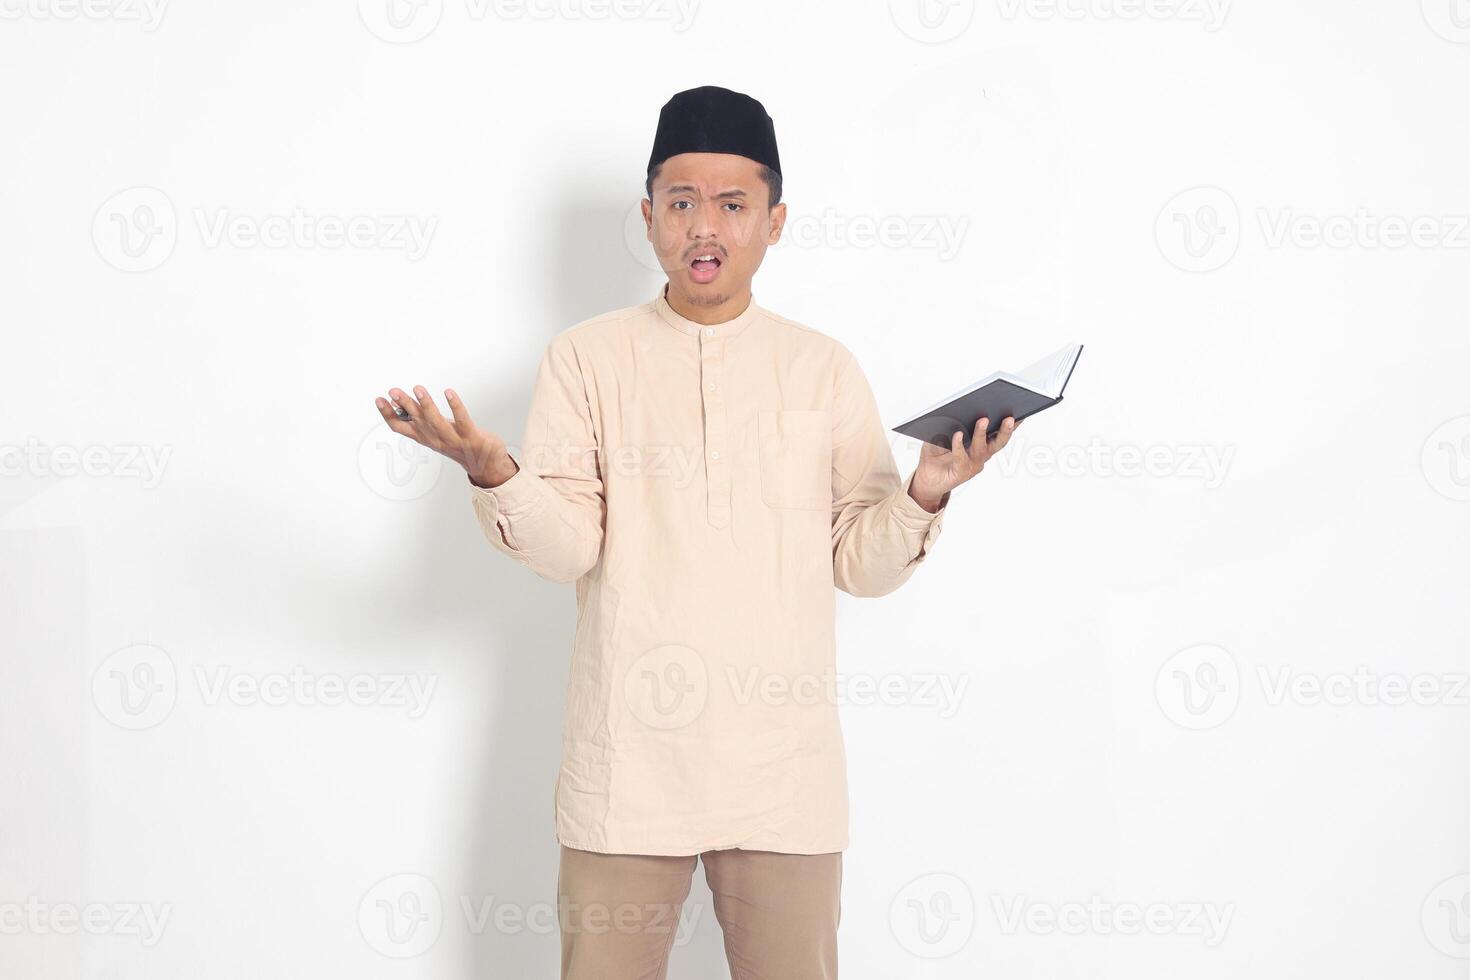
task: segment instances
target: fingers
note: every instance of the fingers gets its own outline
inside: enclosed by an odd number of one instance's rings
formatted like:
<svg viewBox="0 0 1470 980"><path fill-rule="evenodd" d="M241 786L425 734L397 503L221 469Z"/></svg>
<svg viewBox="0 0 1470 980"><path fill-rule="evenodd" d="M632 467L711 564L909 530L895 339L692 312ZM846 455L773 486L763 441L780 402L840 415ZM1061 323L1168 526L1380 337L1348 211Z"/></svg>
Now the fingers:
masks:
<svg viewBox="0 0 1470 980"><path fill-rule="evenodd" d="M455 443L455 432L439 412L431 396L422 386L415 386L416 397L398 388L390 389L389 395L394 404L408 414L408 418L400 420L408 425L408 429L395 429L432 449L440 450Z"/></svg>
<svg viewBox="0 0 1470 980"><path fill-rule="evenodd" d="M450 410L455 428L464 436L473 430L474 424L466 407L456 392L452 389L446 389L445 393L446 401Z"/></svg>
<svg viewBox="0 0 1470 980"><path fill-rule="evenodd" d="M393 388L388 392L391 403L387 408L380 404L378 409L393 431L398 432L429 448L441 451L446 444L453 444L453 433L448 424L439 413L432 399L422 386L416 386L417 398L400 388ZM396 407L405 414L400 416L392 410Z"/></svg>
<svg viewBox="0 0 1470 980"><path fill-rule="evenodd" d="M383 418L392 431L405 435L412 436L413 430L410 422L398 416L390 402L382 397L377 397L374 402Z"/></svg>
<svg viewBox="0 0 1470 980"><path fill-rule="evenodd" d="M419 409L419 416L430 429L442 436L450 427L448 422L443 417L429 392L422 386L415 386L414 391Z"/></svg>
<svg viewBox="0 0 1470 980"><path fill-rule="evenodd" d="M1013 417L1008 416L1004 421L1000 429L989 448L989 454L993 455L1003 449L1008 443L1018 424Z"/></svg>
<svg viewBox="0 0 1470 980"><path fill-rule="evenodd" d="M462 454L459 461L472 473L482 472L491 462L494 443L482 437L459 394L452 389L445 389L445 397L452 416L454 429L458 435Z"/></svg>
<svg viewBox="0 0 1470 980"><path fill-rule="evenodd" d="M392 388L389 392L389 396L393 404L409 416L403 420L409 422L417 421L420 415L418 403L413 397L399 388Z"/></svg>
<svg viewBox="0 0 1470 980"><path fill-rule="evenodd" d="M977 420L975 428L967 454L972 469L978 471L988 457L987 443L988 417L982 416Z"/></svg>
<svg viewBox="0 0 1470 980"><path fill-rule="evenodd" d="M408 437L424 446L465 464L467 469L481 461L466 459L468 453L477 453L482 456L494 451L495 441L487 438L475 426L462 400L453 389L446 389L444 395L449 406L450 418L441 414L429 392L422 386L415 386L412 395L399 388L390 389L388 399L376 398L375 402L380 414L391 430Z"/></svg>

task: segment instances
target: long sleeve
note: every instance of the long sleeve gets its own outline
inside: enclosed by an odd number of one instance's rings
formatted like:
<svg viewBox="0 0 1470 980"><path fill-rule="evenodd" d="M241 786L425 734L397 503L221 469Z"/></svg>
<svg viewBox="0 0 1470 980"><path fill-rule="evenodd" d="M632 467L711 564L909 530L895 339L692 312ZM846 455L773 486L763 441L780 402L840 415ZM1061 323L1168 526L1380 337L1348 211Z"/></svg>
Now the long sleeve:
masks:
<svg viewBox="0 0 1470 980"><path fill-rule="evenodd" d="M908 493L910 480L901 479L871 386L852 354L844 350L845 357L838 369L833 402L833 512L832 535L834 580L837 587L855 596L874 597L892 592L906 581L925 558L940 531L950 495L946 492L936 513L928 513Z"/></svg>
<svg viewBox="0 0 1470 980"><path fill-rule="evenodd" d="M520 468L511 478L491 489L470 485L474 510L482 530L492 545L541 577L556 582L572 582L592 568L600 558L606 508L595 427L576 351L566 335L558 335L549 342L539 365L521 448L510 454Z"/></svg>

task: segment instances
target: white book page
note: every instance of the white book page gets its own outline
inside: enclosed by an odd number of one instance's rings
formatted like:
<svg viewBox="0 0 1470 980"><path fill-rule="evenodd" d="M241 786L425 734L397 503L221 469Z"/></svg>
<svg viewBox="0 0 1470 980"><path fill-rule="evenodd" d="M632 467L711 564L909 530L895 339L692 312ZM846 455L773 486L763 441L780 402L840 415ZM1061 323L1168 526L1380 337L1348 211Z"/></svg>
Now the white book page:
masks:
<svg viewBox="0 0 1470 980"><path fill-rule="evenodd" d="M1081 345L1074 345L1057 351L1020 372L997 371L941 399L932 405L911 415L898 425L903 425L944 406L963 395L983 387L997 380L1003 380L1046 396L1056 398L1081 350Z"/></svg>
<svg viewBox="0 0 1470 980"><path fill-rule="evenodd" d="M1062 348L1019 372L1019 376L1029 388L1052 398L1058 397L1065 382L1081 350L1080 344Z"/></svg>

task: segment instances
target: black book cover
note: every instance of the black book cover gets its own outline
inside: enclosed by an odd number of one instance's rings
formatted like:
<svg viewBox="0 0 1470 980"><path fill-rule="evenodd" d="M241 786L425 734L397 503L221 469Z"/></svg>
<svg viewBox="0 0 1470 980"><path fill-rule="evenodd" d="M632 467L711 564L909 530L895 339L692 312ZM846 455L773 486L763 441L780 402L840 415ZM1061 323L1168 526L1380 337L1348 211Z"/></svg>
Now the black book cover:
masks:
<svg viewBox="0 0 1470 980"><path fill-rule="evenodd" d="M1007 415L1018 421L1059 403L1076 364L1073 360L1055 398L1002 378L998 378L958 396L944 404L896 426L892 430L948 449L956 429L964 431L964 445L969 448L973 431L980 417L988 417L987 437L996 434ZM1076 356L1080 359L1080 345Z"/></svg>

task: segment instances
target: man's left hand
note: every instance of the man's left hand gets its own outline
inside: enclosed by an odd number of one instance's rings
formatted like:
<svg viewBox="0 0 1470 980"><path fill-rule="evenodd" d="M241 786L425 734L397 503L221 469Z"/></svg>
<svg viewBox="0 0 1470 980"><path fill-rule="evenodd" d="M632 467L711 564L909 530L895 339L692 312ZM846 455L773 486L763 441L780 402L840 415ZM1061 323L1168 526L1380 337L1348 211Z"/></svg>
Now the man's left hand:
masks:
<svg viewBox="0 0 1470 980"><path fill-rule="evenodd" d="M1020 423L1008 416L995 435L987 437L988 417L978 419L969 448L965 448L962 430L956 430L952 436L951 447L947 450L928 442L922 443L920 459L910 485L910 496L924 508L932 513L938 511L946 494L956 487L979 474L988 460L1003 449Z"/></svg>

